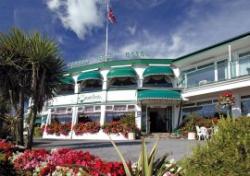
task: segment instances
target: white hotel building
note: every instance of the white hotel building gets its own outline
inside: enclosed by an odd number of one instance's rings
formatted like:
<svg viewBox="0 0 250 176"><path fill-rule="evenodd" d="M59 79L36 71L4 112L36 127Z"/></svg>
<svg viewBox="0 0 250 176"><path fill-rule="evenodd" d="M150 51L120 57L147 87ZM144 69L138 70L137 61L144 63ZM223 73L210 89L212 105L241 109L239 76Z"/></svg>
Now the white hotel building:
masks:
<svg viewBox="0 0 250 176"><path fill-rule="evenodd" d="M225 91L231 91L235 98L235 103L232 108L232 113L234 117L245 115L250 116L250 33L246 33L203 49L175 59L148 59L116 60L75 67L67 70L67 75L64 79L64 84L61 93L49 101L42 114L47 119L45 123L49 124L56 117L61 123L71 122L72 126L78 122L78 118L82 113L94 121L98 121L101 126L108 122L121 117L128 112L134 113L137 127L143 132L147 133L164 132L170 132L174 130L189 113L194 113L207 118L214 117L219 110L216 105L218 96ZM94 139L109 139L101 130L96 134L89 134L77 136L72 132L67 136L59 136L44 134L43 138ZM123 136L115 135L112 139L125 139Z"/></svg>

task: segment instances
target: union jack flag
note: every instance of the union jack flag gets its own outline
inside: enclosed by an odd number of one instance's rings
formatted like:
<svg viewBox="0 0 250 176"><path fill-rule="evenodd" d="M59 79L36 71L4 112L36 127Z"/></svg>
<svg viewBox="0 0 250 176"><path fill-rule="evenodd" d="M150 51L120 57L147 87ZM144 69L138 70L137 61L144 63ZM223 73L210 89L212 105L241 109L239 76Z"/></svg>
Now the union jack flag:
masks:
<svg viewBox="0 0 250 176"><path fill-rule="evenodd" d="M109 22L113 24L117 22L115 15L114 15L112 10L110 7L107 15L107 19L108 17Z"/></svg>

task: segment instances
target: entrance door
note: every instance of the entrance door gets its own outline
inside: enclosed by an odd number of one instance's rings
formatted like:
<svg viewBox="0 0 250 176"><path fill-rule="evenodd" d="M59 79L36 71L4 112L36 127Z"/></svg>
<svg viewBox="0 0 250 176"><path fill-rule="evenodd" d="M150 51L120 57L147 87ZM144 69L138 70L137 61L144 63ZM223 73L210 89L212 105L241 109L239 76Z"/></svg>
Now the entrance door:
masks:
<svg viewBox="0 0 250 176"><path fill-rule="evenodd" d="M165 108L148 108L149 117L150 125L150 132L171 132L172 128L172 107L169 107Z"/></svg>

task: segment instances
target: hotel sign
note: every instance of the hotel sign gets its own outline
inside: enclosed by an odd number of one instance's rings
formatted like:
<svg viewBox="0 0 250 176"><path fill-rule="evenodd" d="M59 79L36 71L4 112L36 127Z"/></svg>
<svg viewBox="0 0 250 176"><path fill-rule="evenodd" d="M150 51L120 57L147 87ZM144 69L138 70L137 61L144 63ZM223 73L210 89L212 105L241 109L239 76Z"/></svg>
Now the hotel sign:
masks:
<svg viewBox="0 0 250 176"><path fill-rule="evenodd" d="M96 102L100 102L104 101L104 97L102 92L97 92L99 93L93 93L79 94L78 101L78 103L87 103Z"/></svg>

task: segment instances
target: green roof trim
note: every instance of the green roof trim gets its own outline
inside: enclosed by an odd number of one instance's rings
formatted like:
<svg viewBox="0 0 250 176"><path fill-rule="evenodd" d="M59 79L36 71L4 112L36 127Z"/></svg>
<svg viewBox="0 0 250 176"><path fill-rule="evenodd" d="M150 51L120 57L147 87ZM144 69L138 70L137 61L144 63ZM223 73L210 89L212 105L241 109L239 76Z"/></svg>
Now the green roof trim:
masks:
<svg viewBox="0 0 250 176"><path fill-rule="evenodd" d="M80 73L81 71L94 69L98 68L99 69L105 68L109 68L112 66L129 65L135 66L136 65L141 65L158 64L171 64L173 60L174 59L131 59L129 60L114 60L105 62L95 63L96 64L83 65L78 67L68 68L66 72L71 74L74 73Z"/></svg>
<svg viewBox="0 0 250 176"><path fill-rule="evenodd" d="M151 66L147 67L143 73L144 78L145 77L157 75L174 75L174 73L171 67L167 66Z"/></svg>
<svg viewBox="0 0 250 176"><path fill-rule="evenodd" d="M102 77L99 71L88 71L90 72L85 72L80 74L77 79L77 82L82 81L93 79L102 79Z"/></svg>
<svg viewBox="0 0 250 176"><path fill-rule="evenodd" d="M75 81L74 80L71 76L68 76L61 78L61 83L64 84L73 84L71 85L75 84Z"/></svg>
<svg viewBox="0 0 250 176"><path fill-rule="evenodd" d="M232 42L236 40L238 40L245 37L250 36L250 32L248 32L237 36L223 41L218 43L215 43L215 44L204 48L193 52L182 56L174 59L173 62L173 63L180 60L185 59L188 57L201 53L206 51L217 47L228 43Z"/></svg>
<svg viewBox="0 0 250 176"><path fill-rule="evenodd" d="M153 100L157 99L172 100L181 100L181 96L180 92L173 90L142 90L138 91L138 100Z"/></svg>
<svg viewBox="0 0 250 176"><path fill-rule="evenodd" d="M113 68L108 72L107 76L109 79L123 77L137 77L137 75L135 71L132 67L123 67L119 68Z"/></svg>

